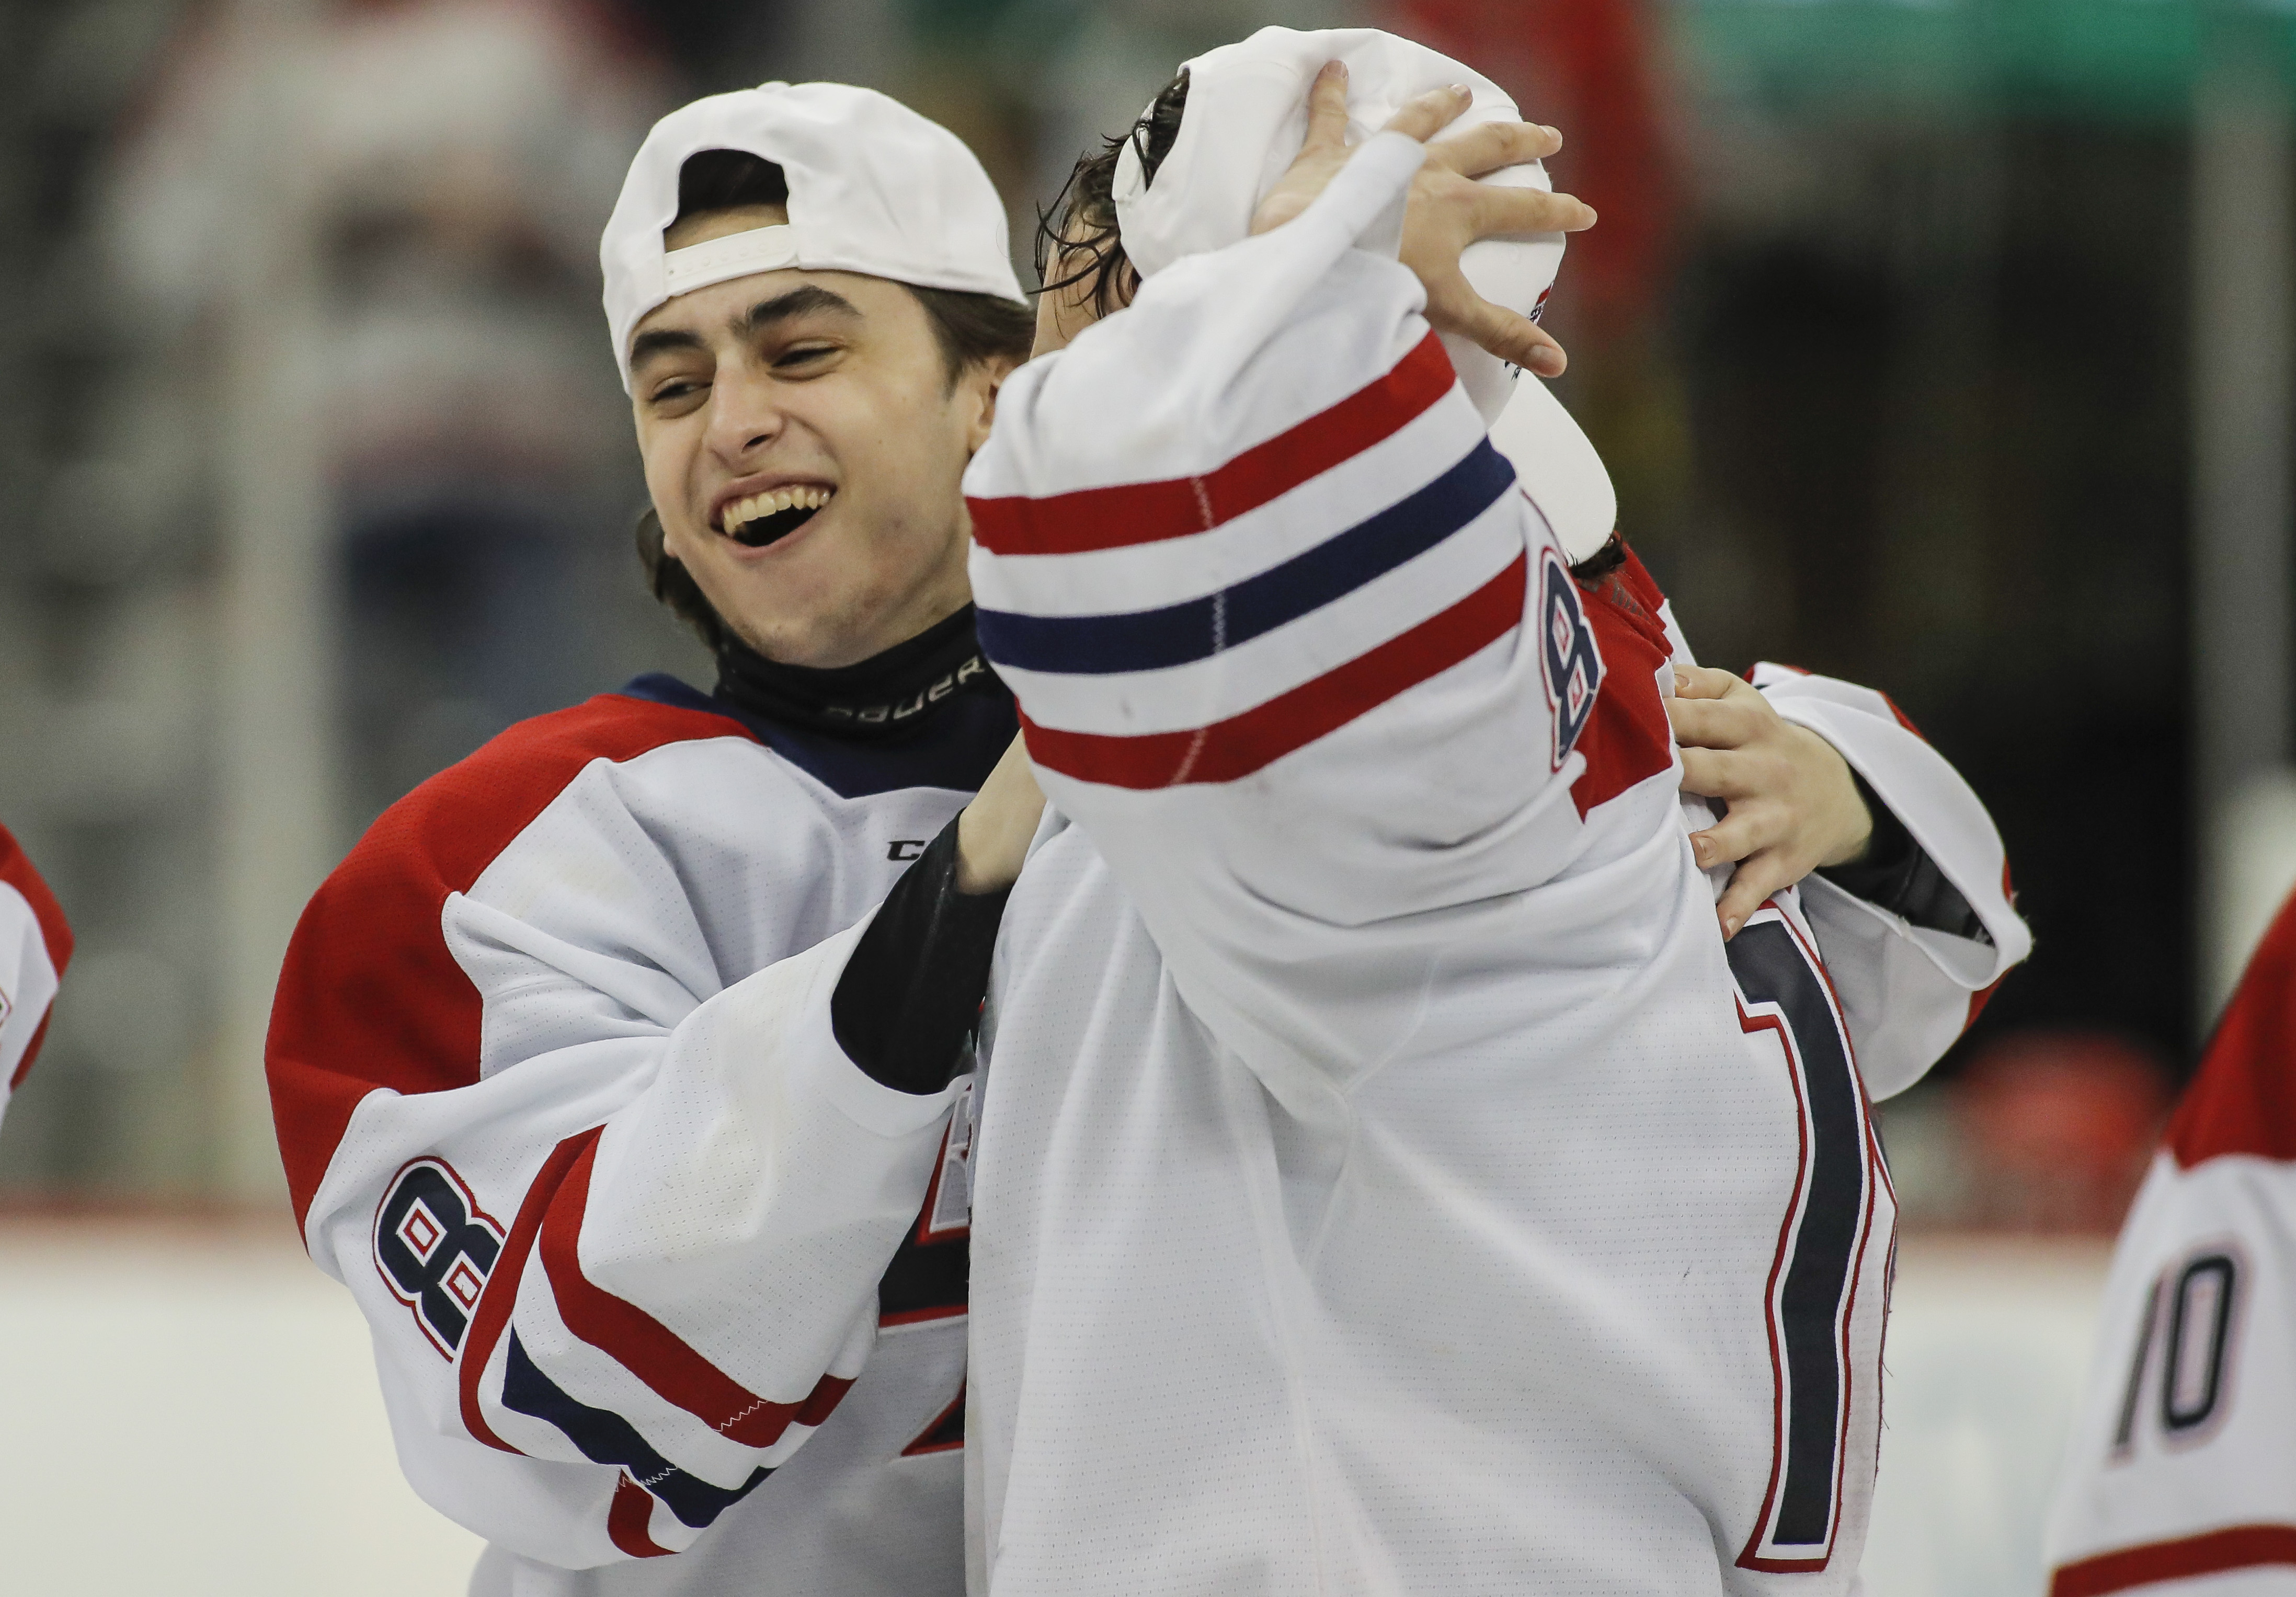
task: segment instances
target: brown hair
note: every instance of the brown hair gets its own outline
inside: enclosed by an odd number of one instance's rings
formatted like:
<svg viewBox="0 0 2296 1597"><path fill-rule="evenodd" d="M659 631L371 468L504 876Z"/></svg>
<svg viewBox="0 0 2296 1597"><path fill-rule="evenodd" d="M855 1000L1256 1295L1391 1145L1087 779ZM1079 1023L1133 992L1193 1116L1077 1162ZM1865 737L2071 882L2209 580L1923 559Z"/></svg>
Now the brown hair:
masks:
<svg viewBox="0 0 2296 1597"><path fill-rule="evenodd" d="M1034 317L1028 307L988 294L905 285L923 308L942 356L950 392L969 369L999 361L1023 363L1032 352ZM752 206L786 207L790 192L782 167L750 152L719 149L701 152L688 158L679 170L678 212L671 226L698 215ZM636 549L651 594L697 633L714 655L730 641L730 631L681 562L666 553L662 528L657 512L650 504L638 518L635 531Z"/></svg>
<svg viewBox="0 0 2296 1597"><path fill-rule="evenodd" d="M1128 303L1140 281L1123 248L1112 193L1115 168L1128 143L1138 152L1145 177L1152 181L1177 140L1187 99L1189 77L1185 68L1157 94L1142 117L1125 135L1103 138L1102 149L1081 155L1051 206L1039 210L1034 259L1044 293L1089 283L1095 310L1103 316ZM1051 268L1081 258L1080 264L1059 281L1046 280Z"/></svg>

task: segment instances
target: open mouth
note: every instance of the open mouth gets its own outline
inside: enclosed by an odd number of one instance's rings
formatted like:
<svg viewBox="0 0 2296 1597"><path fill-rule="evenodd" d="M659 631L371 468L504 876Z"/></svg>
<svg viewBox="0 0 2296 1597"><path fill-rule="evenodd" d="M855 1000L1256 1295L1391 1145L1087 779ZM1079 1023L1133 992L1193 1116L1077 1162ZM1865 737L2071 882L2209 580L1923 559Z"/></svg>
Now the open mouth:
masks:
<svg viewBox="0 0 2296 1597"><path fill-rule="evenodd" d="M835 490L809 485L793 485L776 488L730 503L722 512L719 530L747 547L760 548L776 543L801 527L831 501Z"/></svg>

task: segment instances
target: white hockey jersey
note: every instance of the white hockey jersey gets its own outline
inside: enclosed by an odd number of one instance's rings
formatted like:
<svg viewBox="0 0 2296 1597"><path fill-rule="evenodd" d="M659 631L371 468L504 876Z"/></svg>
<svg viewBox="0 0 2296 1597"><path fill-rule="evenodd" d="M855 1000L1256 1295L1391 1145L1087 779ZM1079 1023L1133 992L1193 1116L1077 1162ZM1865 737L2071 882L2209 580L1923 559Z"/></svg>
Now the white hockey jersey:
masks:
<svg viewBox="0 0 2296 1597"><path fill-rule="evenodd" d="M1893 1207L1840 1000L1792 897L1753 916L1726 953L1683 823L1667 717L1673 648L1638 569L1582 590L1422 318L1419 284L1393 258L1416 143L1373 139L1298 222L1159 273L1131 306L1007 384L996 434L969 472L982 643L1016 692L1051 819L1006 909L976 1151L971 1433L974 1584L993 1595L1845 1592L1854 1581L1874 1462ZM1868 749L1895 739L1954 818L1925 837L1991 936L1876 964L1859 1001L1926 979L1944 1011L1871 1039L1895 1076L1918 1075L2027 941L2004 896L2001 849L1972 795L1863 691L1813 679L1772 692Z"/></svg>
<svg viewBox="0 0 2296 1597"><path fill-rule="evenodd" d="M2258 948L2220 1022L2125 1224L2103 1298L2098 1352L2047 1529L2053 1597L2098 1597L2120 1591L2243 1597L2296 1594L2296 899L2290 900Z"/></svg>
<svg viewBox="0 0 2296 1597"><path fill-rule="evenodd" d="M1012 737L1013 709L1001 692L947 707L918 738L894 747L854 746L744 718L669 678L517 726L390 810L312 901L289 951L267 1050L276 1116L295 1208L314 1260L349 1288L369 1320L401 1465L425 1500L493 1543L472 1588L479 1593L953 1593L959 1590L966 1210L963 1134L948 1142L950 1111L970 1082L927 1098L882 1087L847 1061L831 1031L827 1000L858 930L906 865L963 806Z"/></svg>
<svg viewBox="0 0 2296 1597"><path fill-rule="evenodd" d="M962 1475L968 1200L964 1084L928 1100L881 1087L843 1057L828 1020L829 995L873 907L999 757L1015 728L1010 700L988 695L896 748L857 747L751 720L663 678L518 727L392 808L313 900L283 970L268 1061L294 1206L315 1260L348 1286L368 1320L403 1469L426 1500L493 1543L472 1586L477 1597L758 1593L764 1597L931 1597L964 1585ZM1836 741L1932 853L1965 830L1957 784L1917 740L1867 736L1883 701L1860 690L1782 673L1772 695ZM1863 991L1921 1035L1956 1029L1968 1000L1895 918L1833 892L1843 924L1874 933L1857 946ZM1644 716L1616 734L1643 760L1668 764L1665 722ZM1136 925L1119 902L1102 926Z"/></svg>
<svg viewBox="0 0 2296 1597"><path fill-rule="evenodd" d="M37 1059L46 1031L52 1004L73 946L72 934L53 894L6 828L0 828L0 1116Z"/></svg>

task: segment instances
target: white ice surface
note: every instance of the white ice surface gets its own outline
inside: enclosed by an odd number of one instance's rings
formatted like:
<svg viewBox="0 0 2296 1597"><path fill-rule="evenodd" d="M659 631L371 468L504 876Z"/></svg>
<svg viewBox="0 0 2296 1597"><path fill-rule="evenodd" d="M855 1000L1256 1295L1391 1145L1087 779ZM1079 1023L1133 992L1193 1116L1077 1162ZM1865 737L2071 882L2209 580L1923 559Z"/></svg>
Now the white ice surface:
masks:
<svg viewBox="0 0 2296 1597"><path fill-rule="evenodd" d="M416 1499L397 1468L362 1319L347 1292L308 1264L287 1224L180 1220L164 1222L50 1221L0 1223L0 1591L57 1597L460 1597L482 1544Z"/></svg>

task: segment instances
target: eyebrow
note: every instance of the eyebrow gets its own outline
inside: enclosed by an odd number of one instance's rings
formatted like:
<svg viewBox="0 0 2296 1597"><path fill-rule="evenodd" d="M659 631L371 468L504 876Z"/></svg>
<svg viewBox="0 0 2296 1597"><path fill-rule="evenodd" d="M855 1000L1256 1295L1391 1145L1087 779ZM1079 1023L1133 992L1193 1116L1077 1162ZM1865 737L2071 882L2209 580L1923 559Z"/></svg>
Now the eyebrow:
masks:
<svg viewBox="0 0 2296 1597"><path fill-rule="evenodd" d="M631 347L629 364L634 368L643 364L652 356L675 350L701 349L704 344L698 335L686 330L651 330L636 336Z"/></svg>
<svg viewBox="0 0 2296 1597"><path fill-rule="evenodd" d="M736 337L753 339L781 323L818 312L861 320L864 314L846 298L824 288L808 283L755 304L730 324ZM635 368L654 356L670 352L704 349L706 340L692 331L676 328L653 330L638 334L631 346L630 364Z"/></svg>
<svg viewBox="0 0 2296 1597"><path fill-rule="evenodd" d="M755 338L777 323L808 315L824 313L861 320L862 312L844 297L817 285L805 284L754 305L733 323L734 332L743 337Z"/></svg>

